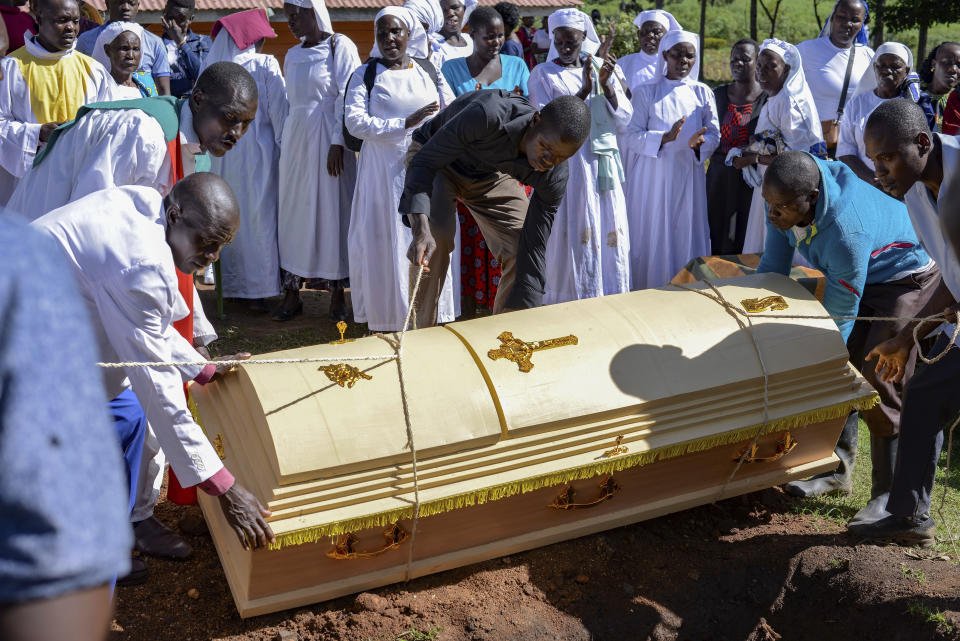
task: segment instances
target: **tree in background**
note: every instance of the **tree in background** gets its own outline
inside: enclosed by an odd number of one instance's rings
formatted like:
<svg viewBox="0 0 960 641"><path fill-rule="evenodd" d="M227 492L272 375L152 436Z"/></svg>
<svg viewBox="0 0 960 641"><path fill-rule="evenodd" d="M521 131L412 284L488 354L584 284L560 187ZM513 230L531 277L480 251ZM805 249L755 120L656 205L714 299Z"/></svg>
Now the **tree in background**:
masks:
<svg viewBox="0 0 960 641"><path fill-rule="evenodd" d="M926 54L928 32L931 25L938 24L954 23L960 20L960 2L953 0L945 2L941 0L898 0L885 8L884 22L894 31L906 31L917 28L918 34L916 60L923 60Z"/></svg>
<svg viewBox="0 0 960 641"><path fill-rule="evenodd" d="M769 10L764 0L759 0L760 7L762 8L768 19L770 24L769 38L773 38L775 33L777 20L782 2L782 0L775 0L775 4L773 4L773 13ZM767 1L771 3L771 0Z"/></svg>

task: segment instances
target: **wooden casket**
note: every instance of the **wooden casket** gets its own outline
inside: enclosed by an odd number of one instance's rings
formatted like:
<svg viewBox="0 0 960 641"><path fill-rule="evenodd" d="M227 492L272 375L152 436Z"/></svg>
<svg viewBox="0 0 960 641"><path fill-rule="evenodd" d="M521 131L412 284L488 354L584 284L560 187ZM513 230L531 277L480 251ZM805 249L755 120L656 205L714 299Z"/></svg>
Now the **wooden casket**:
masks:
<svg viewBox="0 0 960 641"><path fill-rule="evenodd" d="M240 615L246 617L324 600L616 527L830 470L838 463L833 451L847 413L874 405L877 394L849 365L844 343L832 320L782 320L754 314L752 332L768 376L765 420L763 370L751 337L720 304L695 292L671 287L544 307L408 332L403 342L400 380L394 338L378 336L275 353L254 358L336 358L336 362L247 365L216 383L191 388L200 420L236 478L269 506L276 543L271 550L244 551L214 500L200 493L200 500ZM825 315L823 307L801 286L786 277L759 274L716 282L724 298L738 306L745 299L780 295L789 307L780 314ZM416 452L416 476L411 452L407 416Z"/></svg>

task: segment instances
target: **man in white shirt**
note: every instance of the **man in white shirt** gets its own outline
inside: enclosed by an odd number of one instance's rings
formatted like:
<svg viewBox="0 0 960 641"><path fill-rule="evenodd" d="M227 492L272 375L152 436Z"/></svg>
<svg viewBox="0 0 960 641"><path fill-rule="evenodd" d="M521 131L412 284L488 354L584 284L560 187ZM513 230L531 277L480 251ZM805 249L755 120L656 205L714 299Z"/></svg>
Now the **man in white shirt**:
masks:
<svg viewBox="0 0 960 641"><path fill-rule="evenodd" d="M840 106L848 68L850 73L846 94L843 98L844 103L855 94L859 79L872 63L874 52L867 44L867 30L865 24L869 14L865 0L838 0L820 36L800 43L797 47L802 59L803 70L820 118L825 142L832 158L839 139L839 122L845 105Z"/></svg>
<svg viewBox="0 0 960 641"><path fill-rule="evenodd" d="M942 281L924 308L917 315L918 319L946 311L952 319L960 309L960 261L948 242L941 224L941 216L952 193L960 189L960 142L954 137L931 133L923 109L911 100L896 98L878 105L867 121L864 139L867 154L874 163L877 182L887 193L904 200L918 238L940 268ZM955 346L948 349L952 325L943 329L928 357L934 357L948 350L940 360L917 371L904 390L898 458L886 510L890 515L877 521L848 527L852 532L868 540L927 546L933 545L935 524L929 513L935 471L943 441L943 428L960 410L960 350ZM912 322L892 339L876 347L866 360L878 359L876 368L884 380L898 381L903 375L905 356L913 345ZM933 323L921 327L919 334L923 338L938 327Z"/></svg>
<svg viewBox="0 0 960 641"><path fill-rule="evenodd" d="M238 203L226 182L212 173L198 173L180 180L165 198L149 187L122 187L95 192L35 220L33 226L55 240L65 254L89 310L100 349L100 359L105 362L167 362L183 360L193 350L172 325L188 313L187 305L179 292L177 270L190 274L200 271L217 258L223 246L231 240L239 224ZM275 537L264 519L271 514L248 490L236 483L199 426L194 422L183 392L184 382L196 377L198 368L169 367L108 368L103 371L108 400L114 398L126 387L131 385L175 473L184 487L195 486L220 499L221 508L245 547L263 547Z"/></svg>

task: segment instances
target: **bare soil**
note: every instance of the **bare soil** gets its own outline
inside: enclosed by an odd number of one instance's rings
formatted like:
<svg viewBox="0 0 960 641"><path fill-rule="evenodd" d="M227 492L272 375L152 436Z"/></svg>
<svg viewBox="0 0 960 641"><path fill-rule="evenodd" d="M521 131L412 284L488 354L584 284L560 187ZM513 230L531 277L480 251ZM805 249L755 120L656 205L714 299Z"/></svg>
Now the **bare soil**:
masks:
<svg viewBox="0 0 960 641"><path fill-rule="evenodd" d="M195 554L183 562L148 559L151 576L146 585L117 589L117 609L110 641L197 641L211 639L238 641L440 640L687 641L863 640L904 641L960 639L960 568L946 554L858 544L839 523L799 513L800 504L776 488L598 534L312 606L243 620L237 614L212 541L206 533L186 534ZM270 316L248 316L241 304L228 304L226 321L215 321L222 333L227 324L267 335ZM325 317L327 294L308 294L307 314L295 322L300 327L312 326L325 336L331 329ZM198 519L199 511L161 500L156 516L174 528Z"/></svg>

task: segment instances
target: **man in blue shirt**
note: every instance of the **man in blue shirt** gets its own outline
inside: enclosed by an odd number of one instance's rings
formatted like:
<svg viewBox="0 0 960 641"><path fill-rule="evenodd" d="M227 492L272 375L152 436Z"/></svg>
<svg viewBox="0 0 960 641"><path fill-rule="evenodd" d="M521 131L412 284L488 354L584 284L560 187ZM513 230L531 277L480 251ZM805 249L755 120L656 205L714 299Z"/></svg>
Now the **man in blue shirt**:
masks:
<svg viewBox="0 0 960 641"><path fill-rule="evenodd" d="M0 458L0 639L68 639L80 641L102 641L110 623L110 581L129 569L132 535L129 520L129 486L124 474L124 457L121 447L142 448L143 433L122 435L122 425L112 425L106 407L102 376L95 365L97 352L88 315L63 256L55 245L5 211L0 217L0 308Z"/></svg>
<svg viewBox="0 0 960 641"><path fill-rule="evenodd" d="M199 76L203 60L211 48L212 43L209 37L196 34L189 28L194 15L195 0L167 0L162 19L164 29L163 40L170 66L170 86L171 94L179 98L189 93Z"/></svg>
<svg viewBox="0 0 960 641"><path fill-rule="evenodd" d="M896 99L881 103L868 120L864 134L865 151L874 163L877 182L885 191L896 197L903 197L916 233L939 267L942 278L937 289L924 307L914 315L919 318L946 312L949 318L955 318L960 308L960 259L947 240L944 224L953 222L960 193L960 142L956 137L931 133L922 109L910 100ZM953 325L944 326L928 357L941 356L936 362L922 367L904 388L900 451L886 510L890 515L878 521L850 527L851 532L871 541L928 546L933 544L935 524L929 513L936 468L944 438L944 429L960 411L960 348L948 348ZM875 348L867 358L877 360L876 371L884 380L899 381L903 376L907 350L913 346L913 324L907 324L898 335ZM918 335L922 338L938 329L936 322L921 326Z"/></svg>
<svg viewBox="0 0 960 641"><path fill-rule="evenodd" d="M145 32L144 36L145 40L141 44L141 59L139 71L149 72L154 80L160 95L170 95L170 67L166 53L166 48L160 38L149 32ZM134 22L139 6L139 0L106 0L109 16L109 22L121 21L128 22ZM101 32L106 25L102 25L83 33L76 39L76 49L82 53L92 56L96 41Z"/></svg>
<svg viewBox="0 0 960 641"><path fill-rule="evenodd" d="M768 213L766 246L758 271L788 274L796 250L827 278L823 304L831 316L866 316L911 317L921 309L940 281L939 270L918 241L904 205L865 182L843 163L822 161L806 153L790 151L779 155L765 173L762 191ZM865 357L877 345L896 335L905 323L872 322L837 319L836 324L847 345L851 362L878 391L881 405L863 413L871 434L872 485L870 502L852 519L851 524L883 518L896 460L901 404L901 384L881 380L872 367L863 365ZM857 447L857 413L849 415L835 451L842 463L836 471L786 485L787 492L797 496L815 496L830 493L850 493L851 475ZM913 349L908 359L905 383L912 371L916 355Z"/></svg>

